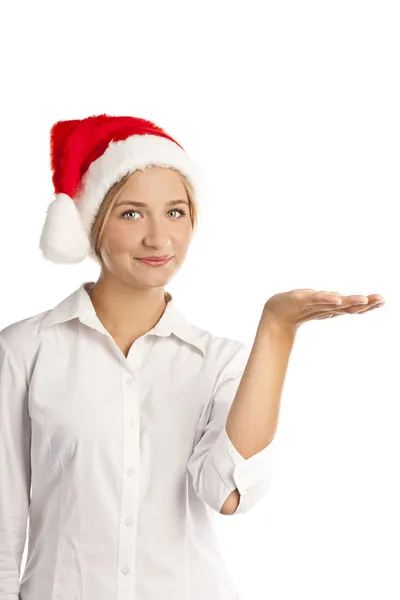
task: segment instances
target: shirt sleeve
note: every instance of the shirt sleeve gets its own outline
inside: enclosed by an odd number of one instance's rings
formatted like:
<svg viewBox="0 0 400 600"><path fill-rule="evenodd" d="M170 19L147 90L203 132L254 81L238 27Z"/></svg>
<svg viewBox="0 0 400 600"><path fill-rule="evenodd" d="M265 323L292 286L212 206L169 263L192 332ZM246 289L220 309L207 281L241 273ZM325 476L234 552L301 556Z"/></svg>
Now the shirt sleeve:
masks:
<svg viewBox="0 0 400 600"><path fill-rule="evenodd" d="M19 577L26 536L27 521L30 503L30 488L31 478L30 455L31 430L27 404L28 396L28 386L13 356L4 339L0 336L0 600L18 600L20 589Z"/></svg>
<svg viewBox="0 0 400 600"><path fill-rule="evenodd" d="M192 477L194 489L199 497L212 508L219 513L223 504L232 491L237 489L240 494L240 501L234 515L246 512L258 503L270 488L272 472L274 445L274 440L267 446L259 452L247 459L242 456L231 441L226 430L226 421L248 359L251 348L242 343L240 347L236 352L218 379L213 395L210 416L200 439L195 446L188 463L188 470Z"/></svg>

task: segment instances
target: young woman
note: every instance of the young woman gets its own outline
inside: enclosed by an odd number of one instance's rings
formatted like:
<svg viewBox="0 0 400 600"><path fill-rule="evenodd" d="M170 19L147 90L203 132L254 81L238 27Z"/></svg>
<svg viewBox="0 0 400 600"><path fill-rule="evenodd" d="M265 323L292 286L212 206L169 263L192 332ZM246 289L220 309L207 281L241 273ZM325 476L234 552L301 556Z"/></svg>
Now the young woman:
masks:
<svg viewBox="0 0 400 600"><path fill-rule="evenodd" d="M239 341L213 335L186 320L165 287L183 263L196 226L198 181L196 168L181 146L156 124L134 117L113 117L106 114L56 123L51 129L51 159L55 197L49 207L39 245L45 258L55 263L76 263L89 256L101 266L97 282L87 281L52 309L12 324L0 331L0 600L233 600L239 598L221 557L213 527L214 514L236 515L248 511L266 494L271 481L273 441L276 432L282 386L297 328L304 321L372 310L381 296L350 296L304 289L275 295L266 301L252 349ZM28 561L20 583L19 576L29 514Z"/></svg>

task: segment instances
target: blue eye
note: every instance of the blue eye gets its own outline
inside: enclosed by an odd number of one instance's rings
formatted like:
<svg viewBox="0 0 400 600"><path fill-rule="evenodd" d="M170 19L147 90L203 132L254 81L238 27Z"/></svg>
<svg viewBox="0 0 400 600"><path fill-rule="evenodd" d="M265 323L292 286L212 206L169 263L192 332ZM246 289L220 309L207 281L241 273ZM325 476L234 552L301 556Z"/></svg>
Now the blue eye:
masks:
<svg viewBox="0 0 400 600"><path fill-rule="evenodd" d="M139 211L133 210L128 210L130 211L126 211L120 215L122 216L120 217L125 217L125 215L133 213L137 213L140 214ZM178 212L183 216L187 214L182 210L180 209L172 209L172 210L168 212ZM132 219L127 219L130 220Z"/></svg>

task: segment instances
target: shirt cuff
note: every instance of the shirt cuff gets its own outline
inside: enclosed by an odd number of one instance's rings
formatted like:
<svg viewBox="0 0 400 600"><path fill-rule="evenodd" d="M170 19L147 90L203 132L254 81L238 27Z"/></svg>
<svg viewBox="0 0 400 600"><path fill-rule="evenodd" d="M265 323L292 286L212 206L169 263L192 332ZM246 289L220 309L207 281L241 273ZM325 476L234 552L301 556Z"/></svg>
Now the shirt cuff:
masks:
<svg viewBox="0 0 400 600"><path fill-rule="evenodd" d="M246 459L241 455L232 442L224 426L221 431L212 451L213 462L216 469L230 491L232 491L237 488L240 494L244 494L252 488L261 482L270 481L272 475L273 457L274 449L273 440L261 451Z"/></svg>

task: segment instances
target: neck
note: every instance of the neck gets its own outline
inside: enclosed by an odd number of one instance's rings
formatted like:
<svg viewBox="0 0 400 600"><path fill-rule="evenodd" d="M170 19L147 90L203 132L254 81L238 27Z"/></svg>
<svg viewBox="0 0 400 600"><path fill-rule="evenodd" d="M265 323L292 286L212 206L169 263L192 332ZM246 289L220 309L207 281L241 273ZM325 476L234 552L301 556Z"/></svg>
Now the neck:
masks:
<svg viewBox="0 0 400 600"><path fill-rule="evenodd" d="M85 287L89 295L97 316L107 330L112 335L134 335L138 337L150 331L160 319L170 299L170 295L161 288L146 290L133 288L117 281L109 282L101 278L95 283Z"/></svg>

